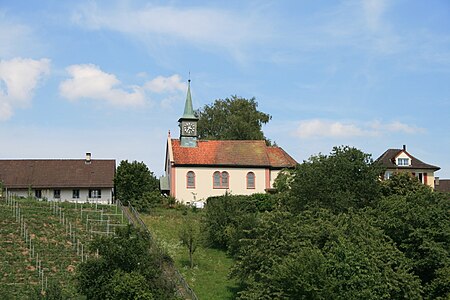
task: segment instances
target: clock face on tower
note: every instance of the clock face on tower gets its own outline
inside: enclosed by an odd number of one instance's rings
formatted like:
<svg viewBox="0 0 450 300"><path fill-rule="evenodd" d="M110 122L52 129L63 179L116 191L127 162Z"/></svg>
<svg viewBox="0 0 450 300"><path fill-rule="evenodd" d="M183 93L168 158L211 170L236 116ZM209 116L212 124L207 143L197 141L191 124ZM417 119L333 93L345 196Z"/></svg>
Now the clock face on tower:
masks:
<svg viewBox="0 0 450 300"><path fill-rule="evenodd" d="M196 124L193 122L184 122L182 125L182 131L184 135L191 136L195 136L196 134Z"/></svg>

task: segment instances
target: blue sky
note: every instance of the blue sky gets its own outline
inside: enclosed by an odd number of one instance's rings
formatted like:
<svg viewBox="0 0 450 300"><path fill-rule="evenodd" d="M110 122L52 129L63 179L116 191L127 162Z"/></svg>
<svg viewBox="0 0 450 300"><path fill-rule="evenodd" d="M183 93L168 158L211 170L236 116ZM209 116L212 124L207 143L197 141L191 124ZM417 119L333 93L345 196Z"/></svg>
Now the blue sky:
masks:
<svg viewBox="0 0 450 300"><path fill-rule="evenodd" d="M414 1L399 0L333 1L19 1L0 2L0 158L83 158L85 152L92 152L94 158L111 158L144 161L155 174L162 175L168 129L178 138L177 120L182 115L188 77L190 71L193 101L196 108L233 95L257 99L260 110L272 115L272 121L263 128L266 135L300 162L317 153L329 153L334 145L352 145L378 158L387 148L401 148L403 144L419 159L442 168L436 175L450 179L450 2L446 0Z"/></svg>

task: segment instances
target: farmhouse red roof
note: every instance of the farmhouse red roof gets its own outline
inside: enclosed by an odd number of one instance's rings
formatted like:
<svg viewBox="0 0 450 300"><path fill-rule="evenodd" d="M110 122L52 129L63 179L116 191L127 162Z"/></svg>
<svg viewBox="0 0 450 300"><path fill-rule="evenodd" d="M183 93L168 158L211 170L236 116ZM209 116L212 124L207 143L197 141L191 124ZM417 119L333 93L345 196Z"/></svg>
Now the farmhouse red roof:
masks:
<svg viewBox="0 0 450 300"><path fill-rule="evenodd" d="M63 188L78 187L82 188L87 187L97 188L110 187L114 186L113 181L115 170L115 160L91 160L90 164L82 160L56 160L0 160L0 179L6 188L26 188L30 187L37 188Z"/></svg>
<svg viewBox="0 0 450 300"><path fill-rule="evenodd" d="M281 148L277 147L267 146L264 140L199 140L196 147L181 147L179 139L172 139L172 143L173 157L175 165L200 165L215 166L219 165L228 166L242 166L265 167L278 168L293 167L298 163Z"/></svg>

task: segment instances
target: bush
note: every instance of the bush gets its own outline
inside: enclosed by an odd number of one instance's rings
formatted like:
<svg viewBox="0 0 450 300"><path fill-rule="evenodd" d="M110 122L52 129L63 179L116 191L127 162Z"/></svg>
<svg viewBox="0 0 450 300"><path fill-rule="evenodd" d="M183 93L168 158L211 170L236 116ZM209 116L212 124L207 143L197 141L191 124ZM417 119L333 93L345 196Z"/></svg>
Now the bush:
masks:
<svg viewBox="0 0 450 300"><path fill-rule="evenodd" d="M205 240L208 245L219 248L226 249L232 254L237 251L237 241L241 238L245 237L245 233L247 229L251 229L255 224L258 212L269 211L274 210L276 197L266 194L256 194L248 196L240 195L228 195L207 198L205 209L205 216L203 222L203 232L205 232Z"/></svg>
<svg viewBox="0 0 450 300"><path fill-rule="evenodd" d="M420 299L420 280L412 273L410 262L395 246L393 242L379 229L371 225L366 215L352 212L335 215L326 210L305 211L299 214L277 211L262 213L257 224L250 232L250 238L242 239L240 249L231 275L243 283L244 289L238 293L240 299Z"/></svg>
<svg viewBox="0 0 450 300"><path fill-rule="evenodd" d="M117 229L116 236L110 237L98 237L91 242L90 249L93 252L98 250L99 257L90 259L86 262L79 265L77 272L78 290L89 299L154 299L173 299L174 291L163 275L160 262L162 258L159 253L155 251L151 252L151 242L137 230L130 226L122 229Z"/></svg>

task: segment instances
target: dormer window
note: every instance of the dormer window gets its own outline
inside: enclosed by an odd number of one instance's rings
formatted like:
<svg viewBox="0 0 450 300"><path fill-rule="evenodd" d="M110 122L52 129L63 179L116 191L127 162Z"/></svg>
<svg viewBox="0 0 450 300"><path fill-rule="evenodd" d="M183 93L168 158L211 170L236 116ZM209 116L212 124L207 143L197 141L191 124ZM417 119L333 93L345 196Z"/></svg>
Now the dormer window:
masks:
<svg viewBox="0 0 450 300"><path fill-rule="evenodd" d="M398 160L397 165L400 166L407 166L411 165L409 163L409 158L398 158Z"/></svg>

